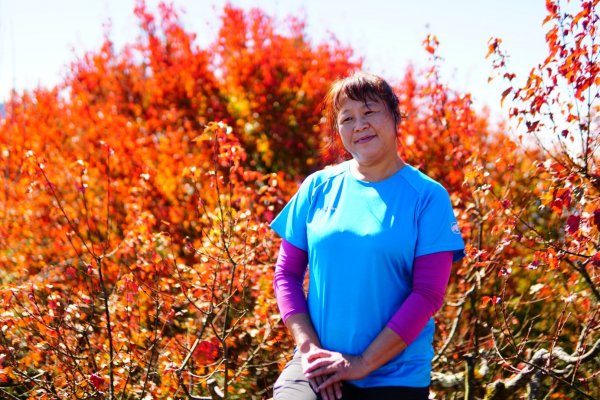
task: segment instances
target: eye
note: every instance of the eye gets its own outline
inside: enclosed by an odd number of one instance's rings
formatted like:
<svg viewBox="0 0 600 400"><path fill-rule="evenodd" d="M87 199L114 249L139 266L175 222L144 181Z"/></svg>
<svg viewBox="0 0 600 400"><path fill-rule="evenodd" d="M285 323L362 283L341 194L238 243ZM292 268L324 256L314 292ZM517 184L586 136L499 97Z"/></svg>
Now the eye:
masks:
<svg viewBox="0 0 600 400"><path fill-rule="evenodd" d="M352 120L352 117L348 117L350 116L346 117L345 117L341 119L341 123L344 124L342 123L346 123Z"/></svg>

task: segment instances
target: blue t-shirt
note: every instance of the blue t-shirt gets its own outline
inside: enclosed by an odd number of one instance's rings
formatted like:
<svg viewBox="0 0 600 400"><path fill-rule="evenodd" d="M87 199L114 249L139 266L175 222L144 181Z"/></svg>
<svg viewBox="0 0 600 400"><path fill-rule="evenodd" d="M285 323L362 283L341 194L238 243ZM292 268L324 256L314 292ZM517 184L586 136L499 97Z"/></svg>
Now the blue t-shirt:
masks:
<svg viewBox="0 0 600 400"><path fill-rule="evenodd" d="M382 330L410 293L412 284L412 268L415 257L443 251L454 251L454 260L462 259L464 246L447 192L441 185L408 164L386 180L375 182L364 182L354 177L349 169L350 163L345 162L336 166L319 171L307 177L298 191L270 225L283 238L295 246L308 252L309 264L308 306L311 320L324 348L354 355L361 354ZM429 385L433 350L432 344L434 325L432 318L417 338L395 358L366 377L352 382L359 387L384 386L424 387Z"/></svg>

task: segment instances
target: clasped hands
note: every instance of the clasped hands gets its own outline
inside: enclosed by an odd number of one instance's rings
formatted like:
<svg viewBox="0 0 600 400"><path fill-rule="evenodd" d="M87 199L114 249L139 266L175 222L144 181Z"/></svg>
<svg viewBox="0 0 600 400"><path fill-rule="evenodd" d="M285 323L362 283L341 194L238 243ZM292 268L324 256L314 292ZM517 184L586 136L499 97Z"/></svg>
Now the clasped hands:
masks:
<svg viewBox="0 0 600 400"><path fill-rule="evenodd" d="M368 375L370 371L363 357L344 354L319 348L314 347L306 353L302 354L302 362L303 372L315 392L320 394L323 400L333 400L342 398L342 392L341 387L342 381L361 379Z"/></svg>

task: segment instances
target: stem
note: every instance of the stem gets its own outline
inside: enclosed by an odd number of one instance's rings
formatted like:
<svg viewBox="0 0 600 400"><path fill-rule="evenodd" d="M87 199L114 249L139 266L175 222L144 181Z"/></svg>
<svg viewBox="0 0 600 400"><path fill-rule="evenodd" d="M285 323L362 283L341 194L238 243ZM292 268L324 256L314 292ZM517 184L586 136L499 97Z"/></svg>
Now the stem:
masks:
<svg viewBox="0 0 600 400"><path fill-rule="evenodd" d="M471 292L469 297L471 308L475 313L475 318L473 326L473 351L471 355L465 356L466 362L465 385L465 400L475 400L474 386L475 382L475 376L474 372L475 361L479 356L479 318L480 320L479 309L477 302L478 292L480 288L480 277L478 272L475 272L475 279L474 288L477 288ZM479 217L477 244L477 248L481 249L483 245L483 222ZM479 207L479 202L475 199L478 207ZM478 257L476 261L480 262L480 257Z"/></svg>
<svg viewBox="0 0 600 400"><path fill-rule="evenodd" d="M176 373L181 387L188 398L189 399L200 399L202 398L192 396L183 380L182 374L184 369L188 363L191 358L201 339L204 334L205 329L211 324L213 319L214 319L215 315L211 310L205 319L200 330L196 336L196 338L181 366L177 369Z"/></svg>
<svg viewBox="0 0 600 400"><path fill-rule="evenodd" d="M475 398L474 396L473 385L475 377L474 378L474 373L475 367L474 369L475 358L471 355L467 355L463 358L465 358L465 394L464 398L467 400L474 400Z"/></svg>
<svg viewBox="0 0 600 400"><path fill-rule="evenodd" d="M600 302L600 292L596 286L586 268L586 263L578 263L580 264L578 269L577 267L577 269L583 277L588 284L596 299L596 300Z"/></svg>
<svg viewBox="0 0 600 400"><path fill-rule="evenodd" d="M143 386L142 392L140 396L141 399L145 398L148 383L152 368L153 363L155 362L155 358L158 353L157 350L157 346L159 339L159 324L160 304L158 295L156 295L155 300L155 312L154 335L154 339L152 343L152 350L150 355ZM156 283L158 287L158 283L156 282Z"/></svg>
<svg viewBox="0 0 600 400"><path fill-rule="evenodd" d="M113 347L112 328L111 324L108 297L108 292L104 281L102 269L102 258L98 257L97 256L96 261L98 265L99 279L100 286L103 293L104 307L105 315L107 323L107 330L109 345L109 378L110 382L109 391L109 399L114 399L114 384L113 361L114 350Z"/></svg>
<svg viewBox="0 0 600 400"><path fill-rule="evenodd" d="M226 303L225 304L224 318L222 334L222 338L224 366L224 381L223 386L224 398L226 399L228 395L228 369L229 371L228 347L225 340L228 335L229 313L231 306L233 287L237 265L232 259L229 253L228 248L225 242L224 238L224 247L227 253L232 264L231 272Z"/></svg>
<svg viewBox="0 0 600 400"><path fill-rule="evenodd" d="M107 195L106 216L107 224L106 229L106 233L105 242L106 240L105 251L109 248L110 228L111 220L110 215L111 217L110 210L110 198L111 190L110 192L111 185L110 162L111 150L112 149L108 148L107 161L106 160L107 174Z"/></svg>

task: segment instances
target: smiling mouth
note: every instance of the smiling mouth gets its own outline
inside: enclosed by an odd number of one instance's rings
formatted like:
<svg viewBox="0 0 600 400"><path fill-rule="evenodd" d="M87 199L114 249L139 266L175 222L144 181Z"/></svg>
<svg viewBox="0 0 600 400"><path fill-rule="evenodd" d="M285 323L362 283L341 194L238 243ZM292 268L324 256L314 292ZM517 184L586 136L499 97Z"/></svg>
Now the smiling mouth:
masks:
<svg viewBox="0 0 600 400"><path fill-rule="evenodd" d="M369 142L371 140L377 136L375 135L369 135L371 136L366 136L359 139L354 142L357 144L361 144Z"/></svg>

